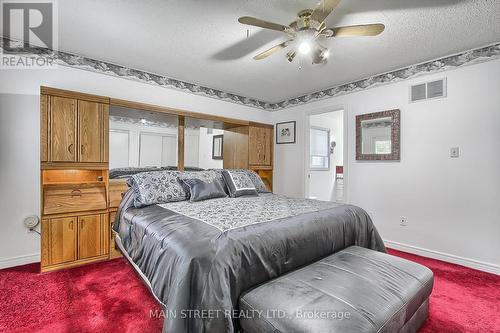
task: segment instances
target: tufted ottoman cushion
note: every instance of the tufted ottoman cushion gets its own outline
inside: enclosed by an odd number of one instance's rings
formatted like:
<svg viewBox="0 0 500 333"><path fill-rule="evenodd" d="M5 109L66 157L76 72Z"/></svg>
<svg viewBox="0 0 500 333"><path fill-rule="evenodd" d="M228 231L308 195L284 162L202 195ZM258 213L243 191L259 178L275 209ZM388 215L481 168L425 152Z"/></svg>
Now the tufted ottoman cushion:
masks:
<svg viewBox="0 0 500 333"><path fill-rule="evenodd" d="M303 332L328 333L339 332L416 332L428 317L428 301L433 285L433 273L426 267L404 259L364 248L354 246L345 249L310 265L285 275L259 286L240 297L240 311L248 314L239 320L244 333L284 332L288 333Z"/></svg>

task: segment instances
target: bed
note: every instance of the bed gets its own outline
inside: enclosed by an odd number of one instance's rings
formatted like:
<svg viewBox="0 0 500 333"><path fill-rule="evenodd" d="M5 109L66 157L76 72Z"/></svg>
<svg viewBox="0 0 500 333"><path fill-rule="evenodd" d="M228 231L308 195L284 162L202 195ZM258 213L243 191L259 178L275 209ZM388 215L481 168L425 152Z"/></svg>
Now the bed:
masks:
<svg viewBox="0 0 500 333"><path fill-rule="evenodd" d="M239 328L237 303L240 294L246 290L353 245L385 252L384 244L367 213L361 208L351 205L305 199L295 199L270 193L236 198L221 198L196 202L183 201L152 205L140 208L134 207L134 190L126 191L119 208L113 228L117 234L117 243L158 300L166 308L163 332L237 332Z"/></svg>

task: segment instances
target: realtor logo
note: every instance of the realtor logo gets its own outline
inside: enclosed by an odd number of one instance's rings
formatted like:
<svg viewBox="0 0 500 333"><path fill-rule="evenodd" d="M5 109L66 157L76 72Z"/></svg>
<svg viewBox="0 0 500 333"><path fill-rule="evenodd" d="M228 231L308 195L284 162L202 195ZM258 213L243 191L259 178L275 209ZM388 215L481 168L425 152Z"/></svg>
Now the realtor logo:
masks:
<svg viewBox="0 0 500 333"><path fill-rule="evenodd" d="M27 1L0 0L1 7L2 33L3 38L2 51L1 68L13 69L20 69L27 68L29 69L53 67L53 60L42 56L39 52L33 52L38 48L45 48L53 50L57 50L57 41L56 24L57 16L55 0L49 0L39 1L35 0Z"/></svg>

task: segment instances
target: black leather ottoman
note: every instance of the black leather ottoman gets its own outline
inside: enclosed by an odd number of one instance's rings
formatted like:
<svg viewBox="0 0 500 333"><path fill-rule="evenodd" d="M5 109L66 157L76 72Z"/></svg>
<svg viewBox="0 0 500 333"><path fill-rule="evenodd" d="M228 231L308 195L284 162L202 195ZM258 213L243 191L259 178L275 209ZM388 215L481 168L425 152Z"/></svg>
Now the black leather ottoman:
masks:
<svg viewBox="0 0 500 333"><path fill-rule="evenodd" d="M283 332L287 333L304 332L324 333L343 332L416 332L428 317L428 301L433 285L433 273L426 267L401 258L355 246L353 246L303 268L292 272L259 286L243 295L240 299L241 327L245 333Z"/></svg>

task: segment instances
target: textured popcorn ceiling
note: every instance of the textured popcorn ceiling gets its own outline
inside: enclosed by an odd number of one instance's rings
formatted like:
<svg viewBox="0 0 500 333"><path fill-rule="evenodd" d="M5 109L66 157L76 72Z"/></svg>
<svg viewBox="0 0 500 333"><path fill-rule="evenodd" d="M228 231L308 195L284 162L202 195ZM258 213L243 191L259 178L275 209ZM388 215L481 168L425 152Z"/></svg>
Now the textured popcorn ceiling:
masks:
<svg viewBox="0 0 500 333"><path fill-rule="evenodd" d="M130 0L65 0L59 2L59 49L65 51L179 79L269 102L277 102L369 76L500 41L500 0L343 0L337 10L326 22L331 26L381 22L387 27L381 36L331 39L324 43L332 52L330 62L324 66L312 66L303 60L303 68L287 62L282 52L262 61L254 61L251 56L286 39L281 33L251 27L247 38L247 28L236 21L239 16L249 15L280 23L289 24L300 9L314 7L316 0L209 0L152 0L148 1Z"/></svg>

